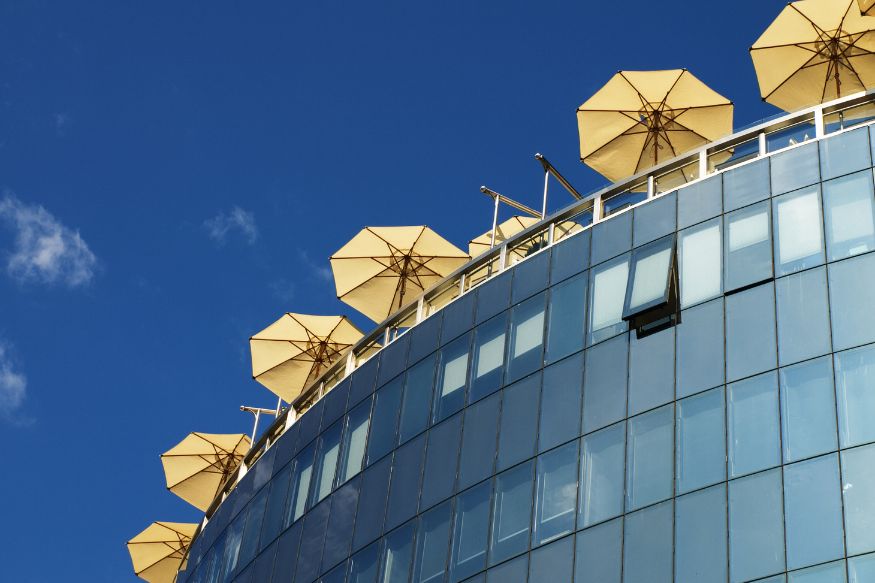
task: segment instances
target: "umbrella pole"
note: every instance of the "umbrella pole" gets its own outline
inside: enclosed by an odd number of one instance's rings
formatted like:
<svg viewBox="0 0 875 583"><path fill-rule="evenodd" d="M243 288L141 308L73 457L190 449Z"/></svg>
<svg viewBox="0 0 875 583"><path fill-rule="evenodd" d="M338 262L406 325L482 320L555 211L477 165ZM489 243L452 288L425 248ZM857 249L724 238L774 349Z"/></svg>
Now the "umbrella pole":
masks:
<svg viewBox="0 0 875 583"><path fill-rule="evenodd" d="M493 198L494 202L494 206L492 228L490 244L490 248L495 247L497 226L500 200L497 194Z"/></svg>
<svg viewBox="0 0 875 583"><path fill-rule="evenodd" d="M279 396L276 411L276 416L274 417L278 418L282 409L283 400L281 396L280 398Z"/></svg>
<svg viewBox="0 0 875 583"><path fill-rule="evenodd" d="M541 218L546 217L547 203L548 192L549 180L549 172L545 171L543 195L542 207Z"/></svg>

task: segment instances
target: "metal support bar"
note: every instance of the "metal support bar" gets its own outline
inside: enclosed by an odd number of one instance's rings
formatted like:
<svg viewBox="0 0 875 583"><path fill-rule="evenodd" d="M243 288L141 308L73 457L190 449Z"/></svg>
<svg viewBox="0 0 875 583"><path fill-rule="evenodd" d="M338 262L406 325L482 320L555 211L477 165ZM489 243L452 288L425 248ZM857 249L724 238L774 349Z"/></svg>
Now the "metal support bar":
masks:
<svg viewBox="0 0 875 583"><path fill-rule="evenodd" d="M549 179L550 173L545 171L544 178L544 186L543 193L542 206L541 217L546 217L547 207L548 191L549 183Z"/></svg>
<svg viewBox="0 0 875 583"><path fill-rule="evenodd" d="M485 186L481 186L481 192L491 197L497 197L503 203L529 215L536 218L542 218L542 215L537 211L525 205L507 197Z"/></svg>
<svg viewBox="0 0 875 583"><path fill-rule="evenodd" d="M490 245L490 249L495 246L497 225L498 223L498 219L500 200L500 196L497 195L493 197L494 201L494 208L492 226Z"/></svg>
<svg viewBox="0 0 875 583"><path fill-rule="evenodd" d="M539 161L546 172L553 175L568 192L571 196L577 200L581 200L584 198L564 177L542 154L537 153L534 158Z"/></svg>
<svg viewBox="0 0 875 583"><path fill-rule="evenodd" d="M555 236L555 223L551 222L548 229L548 246L552 246L554 244Z"/></svg>
<svg viewBox="0 0 875 583"><path fill-rule="evenodd" d="M253 413L254 417L254 424L252 432L252 438L250 447L256 443L257 435L257 431L261 414L266 414L276 416L278 415L277 410L256 407L244 406L240 406L240 411Z"/></svg>

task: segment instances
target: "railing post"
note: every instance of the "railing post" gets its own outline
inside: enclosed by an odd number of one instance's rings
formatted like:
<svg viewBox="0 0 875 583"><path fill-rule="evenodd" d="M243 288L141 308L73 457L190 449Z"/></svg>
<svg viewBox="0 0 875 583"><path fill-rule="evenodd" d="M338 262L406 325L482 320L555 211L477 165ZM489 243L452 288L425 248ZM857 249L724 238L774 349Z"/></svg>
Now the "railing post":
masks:
<svg viewBox="0 0 875 583"><path fill-rule="evenodd" d="M759 157L765 156L767 153L767 147L766 134L761 132L758 136Z"/></svg>
<svg viewBox="0 0 875 583"><path fill-rule="evenodd" d="M602 219L602 196L600 195L593 200L593 224L600 222Z"/></svg>
<svg viewBox="0 0 875 583"><path fill-rule="evenodd" d="M545 171L544 185L543 196L541 217L542 219L546 217L547 209L548 188L549 184L549 171Z"/></svg>
<svg viewBox="0 0 875 583"><path fill-rule="evenodd" d="M348 353L346 358L345 375L351 374L355 369L355 357L354 352L351 348Z"/></svg>
<svg viewBox="0 0 875 583"><path fill-rule="evenodd" d="M649 175L647 179L647 198L650 199L655 196L655 180L653 175Z"/></svg>
<svg viewBox="0 0 875 583"><path fill-rule="evenodd" d="M819 139L825 136L825 127L824 116L822 107L817 107L814 112L815 133L815 137Z"/></svg>
<svg viewBox="0 0 875 583"><path fill-rule="evenodd" d="M416 317L416 323L419 324L423 319L424 296L420 296L417 302Z"/></svg>
<svg viewBox="0 0 875 583"><path fill-rule="evenodd" d="M551 222L548 228L548 238L547 245L551 247L554 243L555 237L555 223Z"/></svg>
<svg viewBox="0 0 875 583"><path fill-rule="evenodd" d="M466 278L466 274L462 273L460 277L459 284L459 295L460 295L464 294L465 290Z"/></svg>
<svg viewBox="0 0 875 583"><path fill-rule="evenodd" d="M708 161L707 150L702 150L699 154L698 166L699 174L699 178L705 178L708 172Z"/></svg>
<svg viewBox="0 0 875 583"><path fill-rule="evenodd" d="M500 250L499 261L499 272L503 271L507 265L507 245L506 243L502 245Z"/></svg>

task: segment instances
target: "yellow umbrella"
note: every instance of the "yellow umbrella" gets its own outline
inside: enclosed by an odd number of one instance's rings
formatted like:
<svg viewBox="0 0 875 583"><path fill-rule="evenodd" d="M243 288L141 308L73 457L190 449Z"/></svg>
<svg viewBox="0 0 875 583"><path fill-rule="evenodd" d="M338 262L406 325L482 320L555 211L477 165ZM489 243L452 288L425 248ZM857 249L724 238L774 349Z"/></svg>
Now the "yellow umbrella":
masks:
<svg viewBox="0 0 875 583"><path fill-rule="evenodd" d="M425 226L409 226L405 227L366 227L330 258L338 298L376 322L380 322L411 300L418 294L451 273L470 259L468 255Z"/></svg>
<svg viewBox="0 0 875 583"><path fill-rule="evenodd" d="M858 0L859 7L862 13L867 16L875 16L875 0Z"/></svg>
<svg viewBox="0 0 875 583"><path fill-rule="evenodd" d="M540 221L539 218L524 216L514 216L498 225L496 229L494 245L498 245L520 232ZM473 258L489 250L492 239L492 229L473 239L469 243L469 253ZM543 243L537 239L525 242L511 251L514 259L521 259L541 248ZM582 229L581 225L572 221L565 221L556 225L554 236L554 240L559 240Z"/></svg>
<svg viewBox="0 0 875 583"><path fill-rule="evenodd" d="M161 455L168 490L202 511L206 511L218 493L222 485L237 468L250 448L250 438L244 434L210 434L193 432L178 444Z"/></svg>
<svg viewBox="0 0 875 583"><path fill-rule="evenodd" d="M788 5L750 49L763 99L787 111L792 111L863 91L875 85L875 21L861 15L858 0L802 0Z"/></svg>
<svg viewBox="0 0 875 583"><path fill-rule="evenodd" d="M250 338L253 378L287 402L291 402L314 380L341 357L343 353L362 337L362 333L346 316L321 316L287 313L268 327Z"/></svg>
<svg viewBox="0 0 875 583"><path fill-rule="evenodd" d="M144 530L129 541L127 545L135 574L142 579L151 583L172 583L182 565L185 553L197 528L197 524L164 522L154 522Z"/></svg>
<svg viewBox="0 0 875 583"><path fill-rule="evenodd" d="M711 89L685 69L660 71L619 71L605 86L578 108L577 115L582 161L612 181L616 181L635 174L666 160L731 133L733 106L731 102Z"/></svg>

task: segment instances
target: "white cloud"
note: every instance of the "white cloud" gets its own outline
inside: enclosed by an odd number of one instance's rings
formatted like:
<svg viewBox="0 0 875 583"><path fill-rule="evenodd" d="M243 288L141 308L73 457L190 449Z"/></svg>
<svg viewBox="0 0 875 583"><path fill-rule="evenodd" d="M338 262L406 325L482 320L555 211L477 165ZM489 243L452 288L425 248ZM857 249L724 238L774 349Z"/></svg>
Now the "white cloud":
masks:
<svg viewBox="0 0 875 583"><path fill-rule="evenodd" d="M98 260L80 234L62 224L50 213L40 205L27 205L11 194L6 194L0 201L0 218L11 227L15 237L14 248L8 255L6 268L9 275L21 282L33 282L49 284L61 283L69 287L87 286L92 280L98 267Z"/></svg>
<svg viewBox="0 0 875 583"><path fill-rule="evenodd" d="M204 226L210 238L220 244L224 243L229 233L233 231L239 231L245 238L248 244L253 245L258 237L258 230L253 213L242 209L235 205L228 214L221 212L217 215L204 221Z"/></svg>
<svg viewBox="0 0 875 583"><path fill-rule="evenodd" d="M10 419L22 406L26 396L27 384L26 376L22 373L17 371L9 353L10 349L8 344L0 340L0 417Z"/></svg>
<svg viewBox="0 0 875 583"><path fill-rule="evenodd" d="M308 252L298 247L297 253L300 260L310 272L313 277L318 280L324 282L329 282L333 281L333 273L327 260L322 264L315 261L311 258Z"/></svg>

